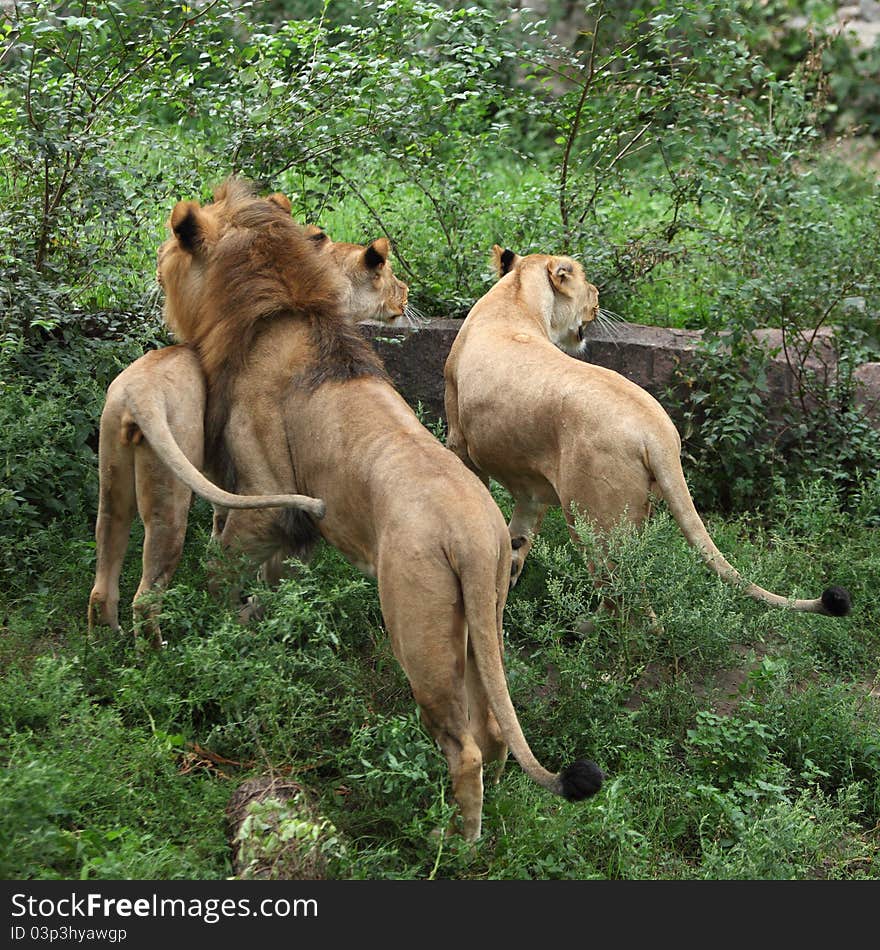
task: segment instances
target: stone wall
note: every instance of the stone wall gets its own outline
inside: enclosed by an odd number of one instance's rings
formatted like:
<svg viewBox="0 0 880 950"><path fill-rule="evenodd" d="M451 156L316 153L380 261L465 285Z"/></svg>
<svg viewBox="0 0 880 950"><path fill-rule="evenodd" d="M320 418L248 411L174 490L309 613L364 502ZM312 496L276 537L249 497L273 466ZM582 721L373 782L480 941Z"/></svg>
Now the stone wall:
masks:
<svg viewBox="0 0 880 950"><path fill-rule="evenodd" d="M616 325L613 335L606 329L594 324L589 329L584 359L618 372L649 391L662 402L674 418L677 411L665 394L677 366L685 367L692 360L702 332L629 324ZM432 418L444 418L444 363L462 321L436 318L420 328L392 328L376 323L361 324L362 331L379 352L396 386L412 407L420 404ZM799 398L797 380L783 351L781 331L768 329L757 331L757 335L766 345L771 356L767 368L768 389L765 397L771 409L784 403ZM880 430L880 363L867 363L856 369L857 400ZM829 333L824 333L813 345L807 367L821 378L832 379L836 368L836 357Z"/></svg>

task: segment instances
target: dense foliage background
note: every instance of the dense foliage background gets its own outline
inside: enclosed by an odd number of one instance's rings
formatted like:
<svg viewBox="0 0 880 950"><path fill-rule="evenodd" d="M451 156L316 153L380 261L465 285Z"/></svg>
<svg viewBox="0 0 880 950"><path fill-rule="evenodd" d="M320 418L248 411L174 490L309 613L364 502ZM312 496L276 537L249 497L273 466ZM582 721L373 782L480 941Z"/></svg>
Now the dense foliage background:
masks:
<svg viewBox="0 0 880 950"><path fill-rule="evenodd" d="M335 829L326 848L332 874L359 877L876 877L880 736L877 694L878 436L854 403L852 369L879 354L878 177L860 159L879 131L877 49L858 48L832 29L834 4L734 0L543 4L540 14L493 2L155 2L3 3L0 18L0 581L0 748L0 866L5 877L217 877L231 873L222 811L238 776L280 768L308 785ZM683 425L688 478L723 551L764 586L813 596L829 578L852 587L857 611L846 621L790 616L753 607L707 578L662 512L642 538L619 537L621 570L608 579L638 615L648 591L664 633L602 619L589 637L577 632L592 607L590 577L552 517L508 610L510 686L532 744L549 763L586 751L612 773L602 797L581 810L547 800L511 766L486 801L486 839L475 854L428 834L450 812L444 764L415 719L408 689L383 639L375 589L332 551L278 592L265 592L266 618L250 629L201 594L208 511L194 506L187 558L163 608L168 650L145 656L128 640L85 637L85 604L93 573L97 422L108 382L146 348L167 343L153 272L166 217L178 198L201 197L232 171L290 195L298 220L321 223L335 239L361 242L386 233L415 303L430 316L463 316L488 285L490 245L577 255L611 311L630 321L704 330L699 358L668 397ZM772 440L761 392L767 355L751 334L766 325L784 329L807 398L787 408ZM802 368L826 328L838 351L838 372L818 379ZM137 586L137 530L123 583L123 602Z"/></svg>

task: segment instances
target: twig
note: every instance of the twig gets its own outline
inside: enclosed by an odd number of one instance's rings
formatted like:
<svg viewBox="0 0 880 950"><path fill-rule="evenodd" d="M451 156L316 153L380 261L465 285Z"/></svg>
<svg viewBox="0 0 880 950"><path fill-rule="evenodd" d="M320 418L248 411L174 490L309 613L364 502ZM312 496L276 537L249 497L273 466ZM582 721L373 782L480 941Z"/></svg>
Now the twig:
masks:
<svg viewBox="0 0 880 950"><path fill-rule="evenodd" d="M650 121L643 126L615 156L609 164L603 171L607 173L612 170L616 163L631 152L632 147L640 140L651 126Z"/></svg>
<svg viewBox="0 0 880 950"><path fill-rule="evenodd" d="M399 261L401 266L413 280L418 277L400 252L397 242L392 236L390 231L387 227L379 214L362 194L354 183L345 174L341 172L336 164L331 164L331 170L343 180L361 202L376 221L383 233L391 239L395 250L395 257Z"/></svg>
<svg viewBox="0 0 880 950"><path fill-rule="evenodd" d="M10 36L9 44L0 56L0 65L3 61L15 47L20 36L20 31L15 30Z"/></svg>
<svg viewBox="0 0 880 950"><path fill-rule="evenodd" d="M315 41L312 58L309 69L309 82L312 79L317 60L318 48L330 0L324 0L320 18L316 31Z"/></svg>
<svg viewBox="0 0 880 950"><path fill-rule="evenodd" d="M563 249L568 252L571 235L569 225L569 214L567 192L567 184L569 165L573 146L579 130L583 110L588 96L591 90L595 71L595 55L601 21L605 15L601 9L593 29L591 46L588 60L586 80L584 82L567 139L563 156L560 184L559 205L564 234L563 241Z"/></svg>
<svg viewBox="0 0 880 950"><path fill-rule="evenodd" d="M450 254L451 260L456 260L454 244L451 233L447 227L443 217L442 210L433 194L425 187L417 176L413 175L411 179L412 183L426 196L433 206L437 219L437 221L444 235ZM457 269L460 277L460 268Z"/></svg>

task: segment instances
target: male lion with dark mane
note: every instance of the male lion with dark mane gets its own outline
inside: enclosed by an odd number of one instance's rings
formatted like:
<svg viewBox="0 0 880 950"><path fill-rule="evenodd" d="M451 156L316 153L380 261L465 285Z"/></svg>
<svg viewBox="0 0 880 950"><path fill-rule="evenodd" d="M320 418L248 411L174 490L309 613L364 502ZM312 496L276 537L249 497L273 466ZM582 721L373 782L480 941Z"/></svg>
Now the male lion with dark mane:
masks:
<svg viewBox="0 0 880 950"><path fill-rule="evenodd" d="M96 576L89 600L89 628L99 623L118 630L119 578L136 510L145 524L141 579L132 602L136 630L148 633L155 647L161 644L159 592L170 583L182 553L193 489L215 503L215 532L225 519L224 494L193 474L193 469L213 474L212 460L204 455L205 378L196 351L188 344L177 344L146 353L119 374L110 385L101 418L99 441L99 505L96 526ZM392 273L389 242L383 237L366 246L331 241L321 229L309 225L304 232L318 253L330 254L343 283L345 316L353 322L371 320L393 323L408 312L407 286ZM282 574L282 555L263 566L263 574L270 583ZM266 499L232 496L232 506L260 506ZM291 206L286 197L275 193L266 199L289 213ZM181 463L178 448L192 467Z"/></svg>
<svg viewBox="0 0 880 950"><path fill-rule="evenodd" d="M298 511L230 510L220 537L224 547L246 552L261 564L281 549L306 551L320 535L377 582L382 613L395 655L407 675L423 721L445 753L466 839L480 836L484 764L504 760L508 747L526 773L542 787L574 801L598 791L604 776L594 763L581 759L559 773L548 772L535 758L524 737L508 692L502 657L502 617L509 585L511 552L505 521L486 487L425 428L392 385L372 348L338 311L340 280L332 270L303 287L297 281L300 229L290 217L272 212L265 201L254 200L248 186L233 180L212 206L181 201L171 215L171 235L158 254L168 321L198 352L207 382L206 445L220 447L226 460L224 486L248 493L298 490L314 493L326 501L326 515L319 523Z"/></svg>
<svg viewBox="0 0 880 950"><path fill-rule="evenodd" d="M570 257L536 254L521 257L495 244L492 252L500 279L473 307L456 336L445 365L448 447L483 478L494 477L512 493L515 504L509 526L513 555L511 584L515 584L549 505L561 505L573 540L577 543L576 514L581 513L605 533L625 518L638 527L649 516L652 493L664 499L687 541L697 550L711 570L755 600L771 606L835 616L847 615L851 598L845 589L832 585L817 599L790 599L746 581L715 546L695 508L680 463L680 436L666 411L648 392L616 372L572 358L583 346L584 327L598 315L598 290L586 280L582 267Z"/></svg>

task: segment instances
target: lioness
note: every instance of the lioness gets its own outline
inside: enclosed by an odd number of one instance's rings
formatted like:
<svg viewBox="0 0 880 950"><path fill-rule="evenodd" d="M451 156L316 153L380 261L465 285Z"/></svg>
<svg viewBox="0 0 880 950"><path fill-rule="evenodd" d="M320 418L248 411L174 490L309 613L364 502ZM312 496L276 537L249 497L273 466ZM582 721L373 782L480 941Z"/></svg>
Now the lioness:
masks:
<svg viewBox="0 0 880 950"><path fill-rule="evenodd" d="M472 308L456 336L445 365L448 447L483 478L494 477L510 491L516 504L508 527L514 549L511 583L515 584L548 506L560 504L576 543L575 511L581 512L606 532L625 517L638 526L649 516L651 494L663 497L684 535L714 572L753 598L768 605L841 617L850 611L850 595L843 588L831 586L817 599L789 599L746 581L715 546L695 508L682 471L679 434L667 413L649 393L616 372L572 358L583 346L584 327L598 315L598 291L586 279L580 264L568 257L536 254L521 257L495 244L492 252L500 279Z"/></svg>
<svg viewBox="0 0 880 950"><path fill-rule="evenodd" d="M194 202L178 204L171 217L172 234L158 255L170 323L183 328L199 352L208 386L207 441L224 445L233 483L239 491L314 490L327 503L327 515L317 524L306 516L231 510L220 537L224 546L246 551L260 564L280 548L304 549L320 534L377 583L383 617L396 656L405 671L424 723L445 753L466 839L480 837L484 763L503 760L508 746L527 774L553 793L575 800L597 792L604 776L595 764L581 759L556 775L543 768L528 748L508 692L502 659L502 620L512 559L505 521L484 484L426 430L389 381L376 354L359 333L325 303L337 295L338 280L330 273L326 285L311 287L316 308L301 303L288 283L299 238L297 224L254 201L241 181L226 187L223 202L201 208ZM237 348L246 340L246 358Z"/></svg>
<svg viewBox="0 0 880 950"><path fill-rule="evenodd" d="M204 479L194 482L193 468L211 470L210 458L205 467L204 444L205 379L196 352L184 343L146 353L117 376L108 389L99 429L99 504L96 528L96 574L89 600L89 629L100 623L118 629L119 578L136 509L145 525L141 577L132 605L136 628L148 633L154 646L161 645L158 598L154 596L170 583L182 554L192 490L214 502L216 535L225 518L226 507L256 506L253 497L222 506L225 495ZM393 323L407 312L408 287L392 273L389 242L383 237L366 246L332 241L320 228L309 225L304 232L319 253L329 254L342 279L340 307L349 321L377 320ZM262 567L266 580L274 583L284 570L281 553ZM276 193L266 199L288 213L292 209L286 197ZM192 467L180 468L180 451Z"/></svg>

